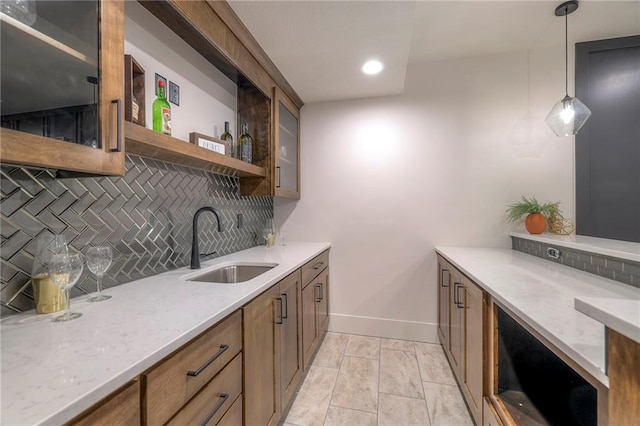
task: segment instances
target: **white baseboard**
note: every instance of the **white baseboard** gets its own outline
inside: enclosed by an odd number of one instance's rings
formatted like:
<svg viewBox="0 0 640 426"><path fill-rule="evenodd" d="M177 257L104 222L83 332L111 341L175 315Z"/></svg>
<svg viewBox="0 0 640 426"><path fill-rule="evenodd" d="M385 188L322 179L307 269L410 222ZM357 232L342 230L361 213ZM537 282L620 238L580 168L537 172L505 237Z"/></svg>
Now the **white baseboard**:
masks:
<svg viewBox="0 0 640 426"><path fill-rule="evenodd" d="M329 331L370 336L423 342L428 343L439 343L437 331L437 324L397 320L380 318L365 317L337 314L330 314Z"/></svg>

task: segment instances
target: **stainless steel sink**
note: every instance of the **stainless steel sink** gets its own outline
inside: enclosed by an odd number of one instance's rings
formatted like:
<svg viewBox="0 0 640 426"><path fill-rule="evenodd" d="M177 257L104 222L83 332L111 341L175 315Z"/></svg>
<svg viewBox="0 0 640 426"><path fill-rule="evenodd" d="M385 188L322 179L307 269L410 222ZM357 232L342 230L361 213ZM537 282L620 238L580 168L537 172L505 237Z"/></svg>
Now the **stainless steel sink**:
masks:
<svg viewBox="0 0 640 426"><path fill-rule="evenodd" d="M192 281L218 283L222 283L229 284L245 282L257 277L266 272L274 268L278 264L233 264L229 265L223 266L208 272L188 279L188 281Z"/></svg>

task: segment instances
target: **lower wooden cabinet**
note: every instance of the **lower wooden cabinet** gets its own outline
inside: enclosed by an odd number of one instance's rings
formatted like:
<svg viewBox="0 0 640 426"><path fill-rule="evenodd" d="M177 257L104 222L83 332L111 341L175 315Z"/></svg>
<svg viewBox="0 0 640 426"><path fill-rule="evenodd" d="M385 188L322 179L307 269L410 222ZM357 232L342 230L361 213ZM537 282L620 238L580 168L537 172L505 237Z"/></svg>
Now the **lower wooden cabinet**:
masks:
<svg viewBox="0 0 640 426"><path fill-rule="evenodd" d="M172 418L195 395L234 358L242 349L242 317L239 310L177 351L143 375L146 387L144 416L148 425L159 425L164 424Z"/></svg>
<svg viewBox="0 0 640 426"><path fill-rule="evenodd" d="M302 342L303 364L305 372L310 365L313 357L328 327L329 315L328 305L329 283L329 268L325 267L321 273L310 282L302 289Z"/></svg>
<svg viewBox="0 0 640 426"><path fill-rule="evenodd" d="M101 425L141 425L140 398L140 384L138 380L134 380L99 403L87 413L82 414L68 424L78 426Z"/></svg>
<svg viewBox="0 0 640 426"><path fill-rule="evenodd" d="M484 339L485 293L475 284L443 258L438 255L438 332L441 343L460 387L472 417L476 424L482 424L483 409L482 404L484 385Z"/></svg>
<svg viewBox="0 0 640 426"><path fill-rule="evenodd" d="M281 308L281 320L278 326L279 331L280 367L280 382L282 407L283 411L287 404L293 397L301 378L302 372L302 337L300 321L302 312L301 299L301 271L299 270L278 283L280 295L278 301Z"/></svg>
<svg viewBox="0 0 640 426"><path fill-rule="evenodd" d="M276 323L281 322L280 313L276 306L276 302L280 295L279 286L275 285L254 299L243 308L244 324L244 354L245 358L244 373L244 420L246 425L275 425L280 417L280 365L278 344L279 340L276 329Z"/></svg>

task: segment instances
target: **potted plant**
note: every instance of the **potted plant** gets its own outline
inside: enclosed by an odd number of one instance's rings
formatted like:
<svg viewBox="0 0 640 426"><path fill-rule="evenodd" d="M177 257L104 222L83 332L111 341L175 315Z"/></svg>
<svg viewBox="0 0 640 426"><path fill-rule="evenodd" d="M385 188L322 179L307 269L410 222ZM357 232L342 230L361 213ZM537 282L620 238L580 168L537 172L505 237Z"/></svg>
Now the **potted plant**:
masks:
<svg viewBox="0 0 640 426"><path fill-rule="evenodd" d="M540 204L534 196L529 199L523 196L521 202L515 203L508 206L507 213L507 218L509 222L514 222L526 215L525 222L525 227L530 234L540 234L545 231L547 224L547 219L551 214L556 213L555 203L550 203Z"/></svg>

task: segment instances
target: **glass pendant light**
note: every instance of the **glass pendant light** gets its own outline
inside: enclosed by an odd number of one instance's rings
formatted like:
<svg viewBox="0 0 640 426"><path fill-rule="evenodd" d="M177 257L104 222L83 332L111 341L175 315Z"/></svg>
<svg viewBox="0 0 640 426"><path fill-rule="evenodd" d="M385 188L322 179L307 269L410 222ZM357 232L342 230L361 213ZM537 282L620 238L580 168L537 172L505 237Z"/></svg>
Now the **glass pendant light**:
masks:
<svg viewBox="0 0 640 426"><path fill-rule="evenodd" d="M565 96L555 104L551 111L547 116L545 122L558 137L573 135L577 134L591 114L590 109L576 97L570 97L568 94L568 20L567 16L578 9L578 1L572 0L561 4L555 10L555 16L565 16Z"/></svg>

